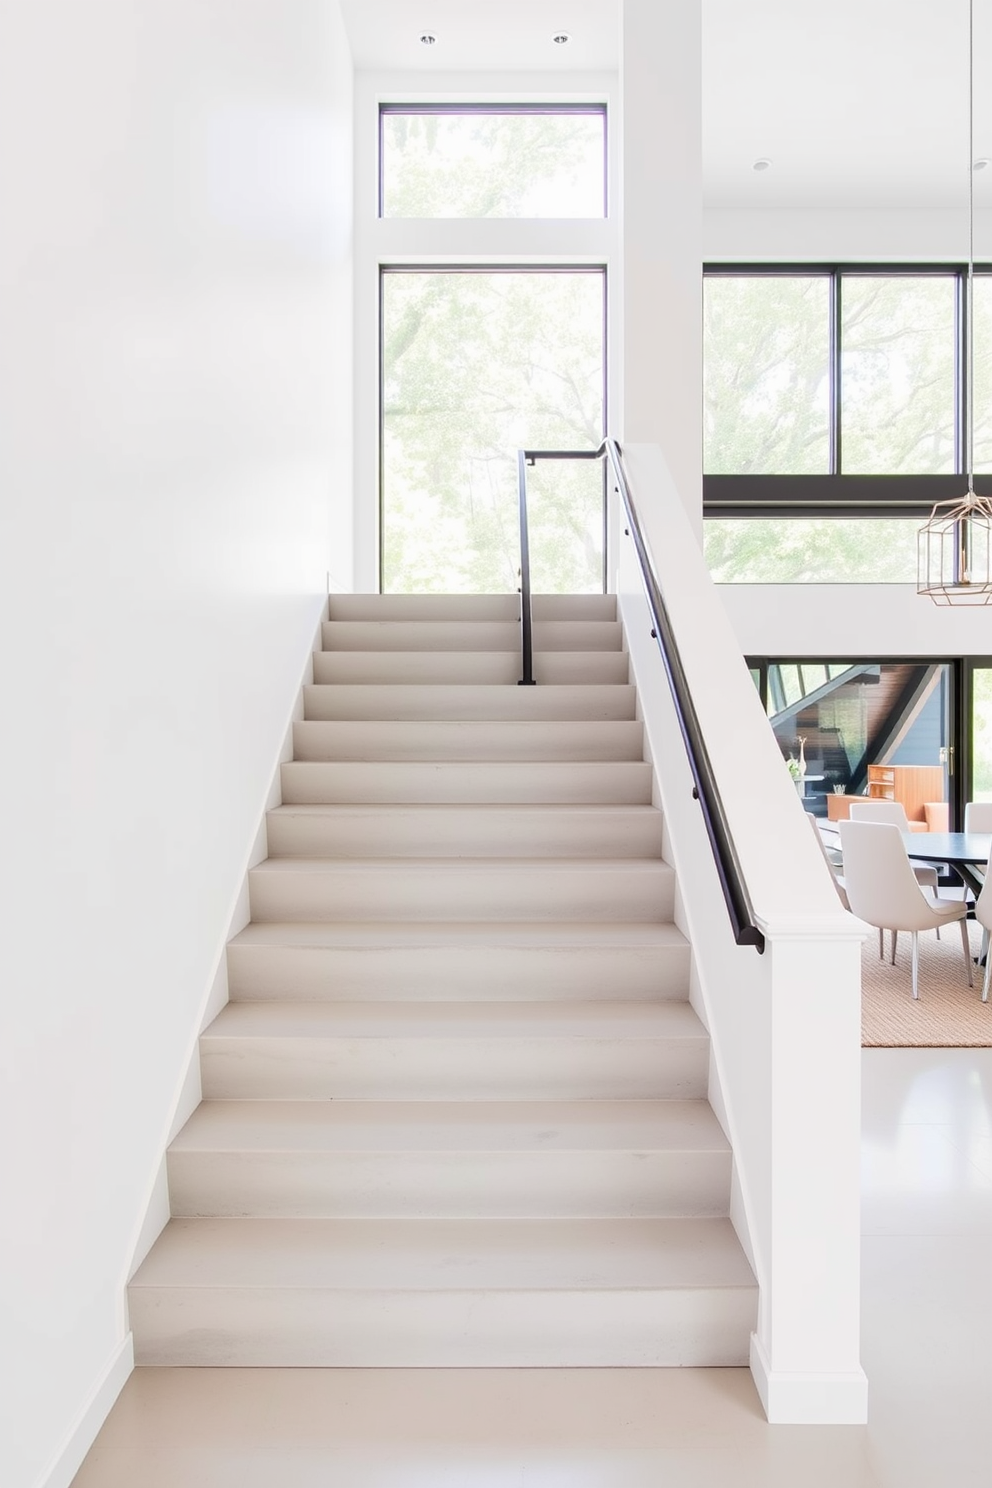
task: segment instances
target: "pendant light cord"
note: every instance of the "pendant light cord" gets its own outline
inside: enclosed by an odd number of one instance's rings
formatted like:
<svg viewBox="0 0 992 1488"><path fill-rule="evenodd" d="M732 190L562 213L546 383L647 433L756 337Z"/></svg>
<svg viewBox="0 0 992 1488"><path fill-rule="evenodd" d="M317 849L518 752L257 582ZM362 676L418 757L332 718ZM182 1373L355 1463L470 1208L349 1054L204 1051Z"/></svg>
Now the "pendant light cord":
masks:
<svg viewBox="0 0 992 1488"><path fill-rule="evenodd" d="M966 339L966 372L967 386L966 409L966 444L968 496L974 498L974 440L975 378L974 333L975 304L974 295L974 57L974 0L969 0L969 68L968 91L969 157L969 253L967 282Z"/></svg>

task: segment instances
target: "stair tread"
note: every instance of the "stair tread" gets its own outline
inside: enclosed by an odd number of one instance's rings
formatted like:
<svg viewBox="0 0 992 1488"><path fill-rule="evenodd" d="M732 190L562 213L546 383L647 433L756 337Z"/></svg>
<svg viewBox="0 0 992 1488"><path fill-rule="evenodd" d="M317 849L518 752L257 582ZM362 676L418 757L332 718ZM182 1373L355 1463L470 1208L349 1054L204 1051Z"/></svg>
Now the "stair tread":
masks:
<svg viewBox="0 0 992 1488"><path fill-rule="evenodd" d="M322 623L323 650L332 651L394 650L402 652L440 650L470 651L475 650L506 651L520 655L520 625L518 620L495 620L467 621L449 619L372 619L356 620L334 619ZM533 628L534 651L589 650L622 651L622 625L617 619L584 619L536 619Z"/></svg>
<svg viewBox="0 0 992 1488"><path fill-rule="evenodd" d="M228 1003L200 1037L208 1047L213 1039L241 1038L380 1039L611 1039L705 1039L705 1029L687 1002L385 1002L254 1002Z"/></svg>
<svg viewBox="0 0 992 1488"><path fill-rule="evenodd" d="M314 657L314 685L334 682L404 684L422 680L446 684L495 684L517 686L521 668L520 651L362 651L318 651ZM626 652L577 649L566 651L534 651L534 672L537 683L544 687L591 683L620 686L629 682L629 666Z"/></svg>
<svg viewBox="0 0 992 1488"><path fill-rule="evenodd" d="M705 1288L755 1288L755 1280L730 1222L722 1218L690 1219L540 1218L428 1219L391 1217L387 1219L172 1219L132 1280L131 1288L309 1288L398 1292L655 1290Z"/></svg>
<svg viewBox="0 0 992 1488"><path fill-rule="evenodd" d="M226 1152L309 1153L344 1152L619 1152L632 1149L701 1152L730 1151L726 1137L706 1100L674 1100L507 1102L417 1101L203 1101L171 1144L170 1153Z"/></svg>
<svg viewBox="0 0 992 1488"><path fill-rule="evenodd" d="M572 872L579 874L620 872L667 876L673 873L671 866L660 859L628 858L520 858L451 856L397 859L393 857L361 858L343 860L300 857L268 857L249 871L253 874L265 872L280 873L309 873L344 872L349 874L382 872L423 873L455 870L460 873L469 872L474 864L485 871L518 875L523 873Z"/></svg>
<svg viewBox="0 0 992 1488"><path fill-rule="evenodd" d="M643 757L643 726L636 719L578 720L423 720L310 720L297 721L293 726L294 760L427 762L433 767L463 760L493 762L512 760L523 762L586 760L594 762L620 760L640 761Z"/></svg>
<svg viewBox="0 0 992 1488"><path fill-rule="evenodd" d="M373 946L411 948L461 946L474 949L493 947L519 947L652 948L685 947L684 934L671 922L636 922L584 923L567 921L515 922L493 921L443 921L283 922L252 922L234 936L230 944L332 948Z"/></svg>
<svg viewBox="0 0 992 1488"><path fill-rule="evenodd" d="M560 761L556 760L481 760L438 761L286 761L281 768L283 799L296 802L322 801L417 802L547 804L597 801L648 804L651 799L652 766L642 759Z"/></svg>
<svg viewBox="0 0 992 1488"><path fill-rule="evenodd" d="M332 708L327 719L391 718L389 709L396 709L394 722L407 717L434 717L439 721L453 721L460 716L457 712L448 717L445 710L463 708L465 721L478 716L498 718L518 716L521 721L546 713L551 720L564 721L571 716L593 722L599 717L632 717L636 698L635 687L628 682L595 682L563 683L550 688L546 686L522 687L514 680L482 681L441 682L437 681L306 683L304 696L307 707ZM369 714L362 713L365 708L375 709Z"/></svg>
<svg viewBox="0 0 992 1488"><path fill-rule="evenodd" d="M575 803L523 803L515 804L439 802L413 802L409 803L288 803L273 807L267 814L271 816L309 816L359 818L364 816L387 817L398 815L421 815L469 813L501 818L512 813L534 819L542 815L584 817L594 821L608 814L626 819L660 816L660 808L649 804Z"/></svg>

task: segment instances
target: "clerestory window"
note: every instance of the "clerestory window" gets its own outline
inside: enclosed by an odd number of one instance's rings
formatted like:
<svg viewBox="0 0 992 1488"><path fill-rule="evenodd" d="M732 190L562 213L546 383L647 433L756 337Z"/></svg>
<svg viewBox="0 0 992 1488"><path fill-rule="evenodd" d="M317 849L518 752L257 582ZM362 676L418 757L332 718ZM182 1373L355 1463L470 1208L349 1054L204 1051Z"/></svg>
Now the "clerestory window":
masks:
<svg viewBox="0 0 992 1488"><path fill-rule="evenodd" d="M602 105L540 104L470 105L449 104L381 104L379 118L379 208L381 217L417 219L459 218L576 219L605 217L607 209L606 110Z"/></svg>

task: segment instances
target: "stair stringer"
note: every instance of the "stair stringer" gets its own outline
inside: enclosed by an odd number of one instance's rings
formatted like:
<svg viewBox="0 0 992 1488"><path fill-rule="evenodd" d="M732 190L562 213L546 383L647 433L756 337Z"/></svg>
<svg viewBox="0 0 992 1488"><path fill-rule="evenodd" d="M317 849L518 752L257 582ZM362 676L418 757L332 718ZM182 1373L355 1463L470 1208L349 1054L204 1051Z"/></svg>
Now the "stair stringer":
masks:
<svg viewBox="0 0 992 1488"><path fill-rule="evenodd" d="M652 767L652 798L663 814L663 857L675 870L674 921L690 945L689 1003L709 1035L709 1068L707 1098L732 1148L730 1219L760 1287L765 1273L761 1249L754 1241L753 1206L745 1163L741 1162L734 1118L726 1097L719 1026L715 1030L707 977L726 974L726 966L715 967L709 951L716 944L736 976L746 975L747 968L754 970L755 952L735 946L707 840L697 841L697 869L707 881L708 897L705 906L687 900L684 871L691 828L688 818L699 815L698 803L693 799L694 786L646 599L643 592L619 596L618 608L637 698L637 715L644 727L644 752Z"/></svg>
<svg viewBox="0 0 992 1488"><path fill-rule="evenodd" d="M127 1332L127 1285L171 1219L167 1166L167 1148L202 1100L199 1042L203 1032L229 1000L227 950L230 940L250 922L249 873L267 857L267 813L282 803L281 766L293 757L293 726L304 718L305 687L314 681L314 653L320 650L322 627L328 615L328 599L320 602L313 639L302 666L299 683L293 696L283 735L271 769L267 793L249 829L250 835L244 870L233 894L231 911L219 939L212 976L204 990L200 1011L191 1036L165 1124L159 1159L149 1181L147 1199L137 1222L121 1286L121 1312Z"/></svg>

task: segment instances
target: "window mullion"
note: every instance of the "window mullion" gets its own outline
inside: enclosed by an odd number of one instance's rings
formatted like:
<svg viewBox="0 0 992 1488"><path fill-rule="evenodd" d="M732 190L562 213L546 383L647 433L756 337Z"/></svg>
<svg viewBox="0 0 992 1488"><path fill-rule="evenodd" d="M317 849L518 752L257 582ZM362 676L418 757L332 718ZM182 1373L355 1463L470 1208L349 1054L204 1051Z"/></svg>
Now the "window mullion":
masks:
<svg viewBox="0 0 992 1488"><path fill-rule="evenodd" d="M840 272L835 269L831 274L829 341L830 389L829 401L830 473L836 475L842 472L842 434L841 329L842 297Z"/></svg>
<svg viewBox="0 0 992 1488"><path fill-rule="evenodd" d="M969 365L968 348L969 325L975 309L969 300L967 272L958 269L957 276L955 307L956 333L956 378L954 420L954 438L955 442L954 463L955 472L961 474L965 472L971 432L969 428L969 383L971 372Z"/></svg>

